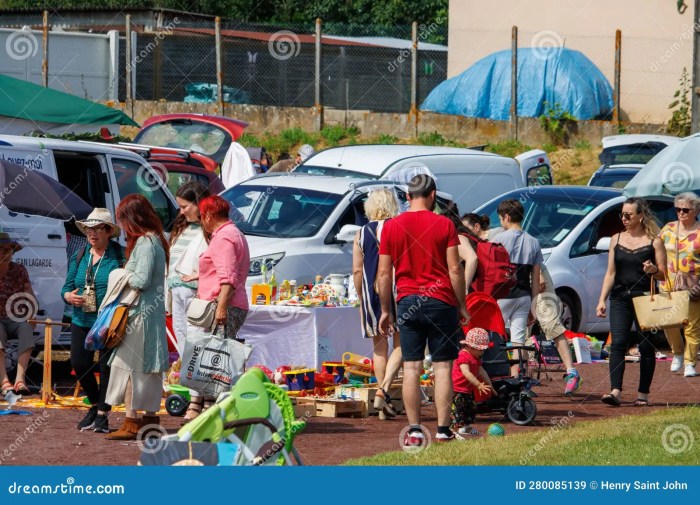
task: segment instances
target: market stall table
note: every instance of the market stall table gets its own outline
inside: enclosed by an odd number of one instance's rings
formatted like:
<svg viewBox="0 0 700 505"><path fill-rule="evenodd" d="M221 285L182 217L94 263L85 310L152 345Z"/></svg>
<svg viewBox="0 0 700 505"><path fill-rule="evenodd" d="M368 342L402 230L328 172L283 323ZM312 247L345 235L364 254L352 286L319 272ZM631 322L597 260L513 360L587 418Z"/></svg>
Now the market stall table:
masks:
<svg viewBox="0 0 700 505"><path fill-rule="evenodd" d="M372 340L363 338L361 333L360 312L358 307L339 307L335 308L315 307L255 305L251 307L247 318L238 335L254 348L248 361L249 365L261 364L273 370L282 365L300 365L319 368L324 361L339 361L345 351L372 357Z"/></svg>

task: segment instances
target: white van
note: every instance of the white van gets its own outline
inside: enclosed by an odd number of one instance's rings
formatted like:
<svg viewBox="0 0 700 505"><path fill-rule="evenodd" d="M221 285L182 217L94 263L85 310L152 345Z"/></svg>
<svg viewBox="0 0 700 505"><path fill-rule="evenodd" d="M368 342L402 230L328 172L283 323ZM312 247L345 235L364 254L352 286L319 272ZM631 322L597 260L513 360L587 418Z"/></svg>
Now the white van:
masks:
<svg viewBox="0 0 700 505"><path fill-rule="evenodd" d="M511 190L529 186L552 185L551 162L543 150L532 150L522 154L513 159L491 153L470 149L412 145L354 145L327 149L316 154L297 167L293 172L370 179L390 179L405 183L418 165L425 165L435 177L438 190L449 193L457 204L461 213L470 212L495 197Z"/></svg>
<svg viewBox="0 0 700 505"><path fill-rule="evenodd" d="M142 194L152 203L167 230L178 213L178 209L173 197L156 172L144 159L134 153L107 145L28 137L0 135L0 159L37 170L58 180L77 194L92 206L108 208L113 214L121 199L129 194L136 193ZM60 293L67 271L67 249L66 224L60 220L14 213L4 207L0 207L0 231L5 231L25 246L13 259L26 267L41 310L46 311L47 316L54 320L61 320L64 308Z"/></svg>

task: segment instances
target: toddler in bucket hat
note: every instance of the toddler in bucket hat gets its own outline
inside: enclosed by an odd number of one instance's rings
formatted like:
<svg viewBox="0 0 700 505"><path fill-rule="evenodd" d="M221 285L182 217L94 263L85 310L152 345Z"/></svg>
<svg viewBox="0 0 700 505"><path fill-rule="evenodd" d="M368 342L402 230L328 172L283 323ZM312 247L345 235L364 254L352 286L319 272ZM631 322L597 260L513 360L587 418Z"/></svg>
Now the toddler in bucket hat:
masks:
<svg viewBox="0 0 700 505"><path fill-rule="evenodd" d="M490 344L489 334L485 329L476 327L469 330L464 339L460 341L462 348L453 364L452 375L454 397L451 406L451 428L457 437L463 438L479 436L480 433L473 425L477 411L477 401L486 401L495 391L492 383L482 364L481 357Z"/></svg>
<svg viewBox="0 0 700 505"><path fill-rule="evenodd" d="M464 340L460 340L460 344L465 345L468 347L479 350L486 350L489 346L489 336L488 332L484 329L480 328L471 328L466 335Z"/></svg>

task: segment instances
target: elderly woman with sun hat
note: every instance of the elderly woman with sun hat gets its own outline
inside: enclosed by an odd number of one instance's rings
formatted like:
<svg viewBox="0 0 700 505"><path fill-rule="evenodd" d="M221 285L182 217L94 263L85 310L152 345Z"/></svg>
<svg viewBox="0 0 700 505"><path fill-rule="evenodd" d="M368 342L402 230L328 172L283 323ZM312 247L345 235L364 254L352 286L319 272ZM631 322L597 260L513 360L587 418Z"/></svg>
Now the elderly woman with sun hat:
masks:
<svg viewBox="0 0 700 505"><path fill-rule="evenodd" d="M81 430L91 429L96 432L108 433L107 414L112 408L104 402L109 380L109 370L108 362L111 352L107 349L99 351L99 361L97 367L94 362L94 351L86 350L84 344L87 334L96 321L98 309L106 294L109 274L124 265L124 251L120 244L112 240L120 235L120 228L115 224L109 209L97 208L84 220L76 222L77 227L87 238L87 245L74 253L69 260L67 277L61 292L63 299L74 308L71 324L71 364L82 387L90 402L91 408L76 427ZM98 384L94 373L99 370L100 380Z"/></svg>

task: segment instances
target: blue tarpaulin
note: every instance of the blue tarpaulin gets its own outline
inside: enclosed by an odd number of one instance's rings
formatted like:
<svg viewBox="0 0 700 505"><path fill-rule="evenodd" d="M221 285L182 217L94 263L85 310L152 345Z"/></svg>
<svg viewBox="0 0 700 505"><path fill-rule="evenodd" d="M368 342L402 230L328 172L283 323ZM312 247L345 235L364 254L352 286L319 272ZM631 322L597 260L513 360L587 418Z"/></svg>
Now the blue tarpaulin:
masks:
<svg viewBox="0 0 700 505"><path fill-rule="evenodd" d="M551 105L558 104L562 110L581 120L603 118L611 114L613 105L612 88L602 72L581 52L564 48L520 48L518 52L518 116L539 117L545 112L545 101ZM486 118L497 120L508 120L510 116L511 88L511 50L504 50L492 54L478 61L458 76L444 81L431 92L421 106L421 110L471 117Z"/></svg>

